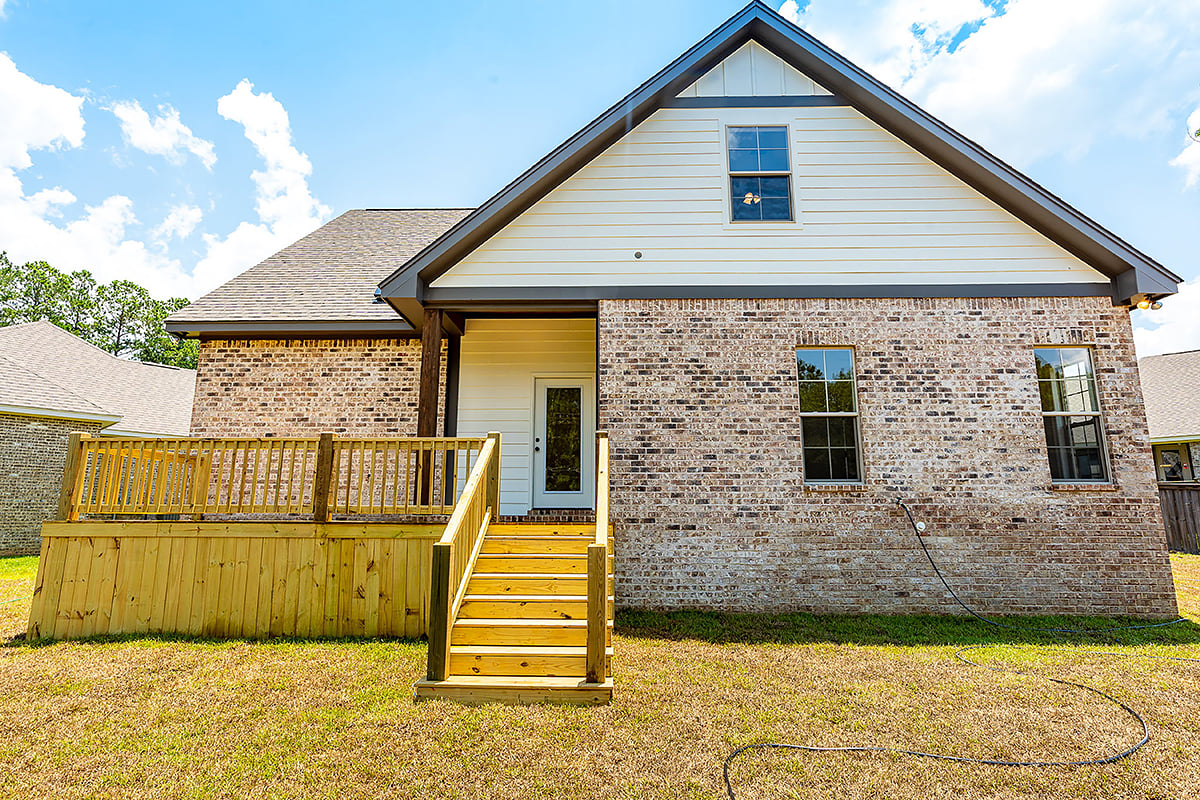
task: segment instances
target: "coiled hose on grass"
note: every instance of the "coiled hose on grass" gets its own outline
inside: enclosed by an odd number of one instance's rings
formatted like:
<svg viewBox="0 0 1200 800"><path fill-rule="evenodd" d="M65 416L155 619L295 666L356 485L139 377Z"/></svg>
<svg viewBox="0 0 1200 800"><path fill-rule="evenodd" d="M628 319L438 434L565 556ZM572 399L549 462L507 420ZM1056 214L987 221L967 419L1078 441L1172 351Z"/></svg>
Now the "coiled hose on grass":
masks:
<svg viewBox="0 0 1200 800"><path fill-rule="evenodd" d="M816 753L886 753L951 762L998 766L1027 767L1077 767L1109 764L1131 756L1150 741L1149 728L1145 720L1136 710L1110 694L1089 685L1047 676L1049 682L1090 692L1112 702L1141 726L1142 736L1137 742L1119 751L1101 758L1057 761L1015 761L966 757L881 746L860 746L828 747L787 743L764 743L745 745L734 750L726 758L723 767L723 778L728 800L737 800L730 776L731 765L740 754L754 750L786 750ZM1124 631L1152 629L1175 625L1185 621L1183 617L1160 623L1118 626L1095 629L1048 628L1010 624L987 618L967 605L952 588L933 558L907 505L897 498L896 504L903 510L930 565L942 584L958 604L970 615L985 624L1006 630L1085 636L1095 636ZM1050 648L1065 652L1112 656L1122 658L1145 658L1200 663L1199 658L1132 654L1109 651L1084 651ZM965 657L965 653L990 646L984 644L967 646L956 651L955 658L965 664L996 672L1025 675L1029 672L982 664Z"/></svg>

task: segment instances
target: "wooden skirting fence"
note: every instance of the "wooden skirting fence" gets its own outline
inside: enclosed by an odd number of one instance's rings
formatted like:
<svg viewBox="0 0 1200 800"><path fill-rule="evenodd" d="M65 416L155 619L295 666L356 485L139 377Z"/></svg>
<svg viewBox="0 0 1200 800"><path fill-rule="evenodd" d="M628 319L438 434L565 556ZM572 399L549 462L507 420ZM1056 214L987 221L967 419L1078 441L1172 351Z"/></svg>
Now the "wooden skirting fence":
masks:
<svg viewBox="0 0 1200 800"><path fill-rule="evenodd" d="M1200 555L1200 484L1159 483L1160 498L1167 536L1169 550Z"/></svg>
<svg viewBox="0 0 1200 800"><path fill-rule="evenodd" d="M418 637L427 633L432 545L442 534L442 525L399 525L382 523L218 522L46 522L28 632L30 638L66 639L109 634L167 634L258 639L277 636L320 637Z"/></svg>

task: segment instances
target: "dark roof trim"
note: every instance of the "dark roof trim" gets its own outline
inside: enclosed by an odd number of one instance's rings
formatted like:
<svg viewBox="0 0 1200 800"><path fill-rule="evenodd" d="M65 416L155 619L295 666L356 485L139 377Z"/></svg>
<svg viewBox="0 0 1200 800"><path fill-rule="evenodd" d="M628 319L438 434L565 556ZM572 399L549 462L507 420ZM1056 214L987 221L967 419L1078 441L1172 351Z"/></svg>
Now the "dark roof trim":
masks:
<svg viewBox="0 0 1200 800"><path fill-rule="evenodd" d="M532 303L564 308L581 308L601 300L630 299L730 299L905 298L1081 297L1110 295L1112 288L1110 283L1031 283L1027 284L973 284L761 285L611 286L552 287L432 288L425 291L425 302L432 306L468 310L479 305Z"/></svg>
<svg viewBox="0 0 1200 800"><path fill-rule="evenodd" d="M835 95L800 95L796 96L745 96L695 97L672 98L662 104L664 108L688 108L767 107L838 107L851 105L846 100Z"/></svg>
<svg viewBox="0 0 1200 800"><path fill-rule="evenodd" d="M1114 279L1114 303L1127 304L1142 296L1161 297L1175 292L1181 278L907 100L760 2L755 1L525 172L381 282L382 295L410 321L423 302L421 290L509 222L664 104L745 42L754 39L884 127L1095 268Z"/></svg>
<svg viewBox="0 0 1200 800"><path fill-rule="evenodd" d="M216 338L220 337L247 338L271 338L276 336L329 338L334 337L391 338L407 338L418 336L419 332L400 320L323 321L281 320L277 321L210 322L168 321L165 325L168 332L183 338Z"/></svg>

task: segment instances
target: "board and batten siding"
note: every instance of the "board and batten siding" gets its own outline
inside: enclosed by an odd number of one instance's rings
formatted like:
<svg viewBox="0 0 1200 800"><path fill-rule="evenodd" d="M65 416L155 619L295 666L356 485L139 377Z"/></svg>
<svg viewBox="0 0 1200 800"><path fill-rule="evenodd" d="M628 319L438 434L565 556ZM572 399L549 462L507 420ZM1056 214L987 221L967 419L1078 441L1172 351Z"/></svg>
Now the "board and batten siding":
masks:
<svg viewBox="0 0 1200 800"><path fill-rule="evenodd" d="M840 285L1109 283L1105 277L852 108L851 107L667 108L656 112L432 283L437 288L565 286L782 285ZM727 125L788 125L795 222L730 223L725 138Z"/></svg>
<svg viewBox="0 0 1200 800"><path fill-rule="evenodd" d="M501 514L524 515L532 506L532 462L534 399L534 379L540 377L594 377L596 364L596 346L595 319L468 319L460 350L458 419L458 436L486 435L490 430L502 433L501 472Z"/></svg>
<svg viewBox="0 0 1200 800"><path fill-rule="evenodd" d="M680 93L677 97L751 96L798 96L827 95L831 93L755 41L749 41L738 49Z"/></svg>

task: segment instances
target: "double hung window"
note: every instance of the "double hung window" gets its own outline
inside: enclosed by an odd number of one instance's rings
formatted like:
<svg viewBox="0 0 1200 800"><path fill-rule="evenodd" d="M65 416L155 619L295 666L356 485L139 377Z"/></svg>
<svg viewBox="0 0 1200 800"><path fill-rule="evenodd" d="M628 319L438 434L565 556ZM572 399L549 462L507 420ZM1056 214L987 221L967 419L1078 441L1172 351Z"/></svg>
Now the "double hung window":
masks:
<svg viewBox="0 0 1200 800"><path fill-rule="evenodd" d="M853 350L848 348L818 349L803 348L797 350L797 363L804 473L805 483L853 483L861 480L856 393Z"/></svg>
<svg viewBox="0 0 1200 800"><path fill-rule="evenodd" d="M790 221L794 218L791 195L790 165L787 126L747 126L728 128L728 163L730 178L731 216L733 221Z"/></svg>
<svg viewBox="0 0 1200 800"><path fill-rule="evenodd" d="M1091 355L1089 348L1039 348L1034 351L1051 475L1054 481L1108 481L1101 415Z"/></svg>

